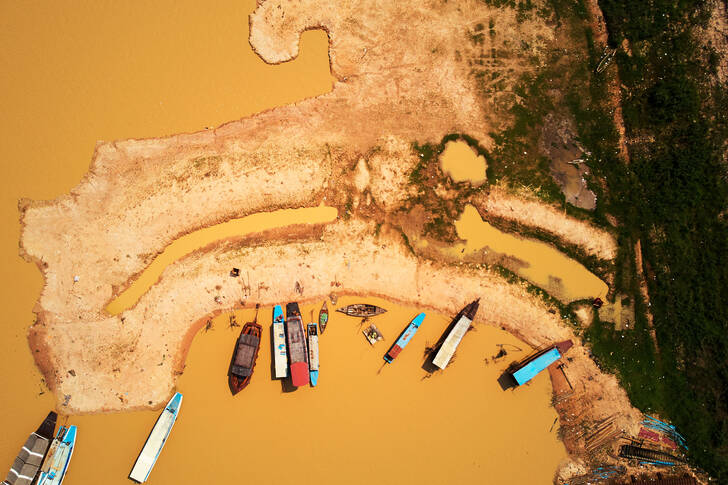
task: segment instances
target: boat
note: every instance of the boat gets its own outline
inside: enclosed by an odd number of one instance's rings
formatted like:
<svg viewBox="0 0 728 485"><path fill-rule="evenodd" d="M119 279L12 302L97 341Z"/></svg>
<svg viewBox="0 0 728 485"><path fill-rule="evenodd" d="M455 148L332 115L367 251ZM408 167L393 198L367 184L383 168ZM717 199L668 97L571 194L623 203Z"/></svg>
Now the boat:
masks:
<svg viewBox="0 0 728 485"><path fill-rule="evenodd" d="M516 386L520 386L533 379L536 375L561 358L573 345L572 340L565 340L540 351L520 362L510 367L507 372L512 378Z"/></svg>
<svg viewBox="0 0 728 485"><path fill-rule="evenodd" d="M319 314L319 322L320 334L323 334L326 328L328 321L328 310L326 301L325 300Z"/></svg>
<svg viewBox="0 0 728 485"><path fill-rule="evenodd" d="M77 427L73 425L68 427L62 426L60 427L56 436L51 444L45 459L40 469L37 485L61 485L67 471L74 450L77 433Z"/></svg>
<svg viewBox="0 0 728 485"><path fill-rule="evenodd" d="M245 324L237 341L233 355L229 373L229 387L234 396L248 385L252 377L259 350L262 330L261 326L254 322L250 322Z"/></svg>
<svg viewBox="0 0 728 485"><path fill-rule="evenodd" d="M275 305L273 312L273 321L272 325L273 341L274 363L274 379L284 378L288 375L287 352L284 317L281 305Z"/></svg>
<svg viewBox="0 0 728 485"><path fill-rule="evenodd" d="M30 435L16 457L6 478L1 485L31 485L36 477L52 440L53 440L57 418L57 414L51 410L37 430Z"/></svg>
<svg viewBox="0 0 728 485"><path fill-rule="evenodd" d="M309 364L310 384L314 388L317 384L319 373L319 347L317 327L315 323L310 323L307 325L308 339Z"/></svg>
<svg viewBox="0 0 728 485"><path fill-rule="evenodd" d="M353 304L338 309L335 311L343 313L349 316L365 318L379 315L384 313L388 310L369 304Z"/></svg>
<svg viewBox="0 0 728 485"><path fill-rule="evenodd" d="M479 304L479 298L464 307L458 314L449 328L449 332L442 343L439 347L432 363L440 369L446 368L465 334L468 330L478 310Z"/></svg>
<svg viewBox="0 0 728 485"><path fill-rule="evenodd" d="M373 346L379 341L383 339L382 335L375 325L372 324L364 330L363 329L363 333L368 342Z"/></svg>
<svg viewBox="0 0 728 485"><path fill-rule="evenodd" d="M420 313L414 318L400 335L396 341L386 354L385 353L384 359L387 363L391 363L399 354L409 342L418 330L426 315L425 313Z"/></svg>
<svg viewBox="0 0 728 485"><path fill-rule="evenodd" d="M303 386L309 383L309 373L307 349L305 333L299 307L296 302L286 304L286 331L289 365L291 382L294 387L298 387Z"/></svg>
<svg viewBox="0 0 728 485"><path fill-rule="evenodd" d="M137 459L129 476L129 478L139 483L143 483L148 479L149 475L157 460L168 438L172 428L178 416L183 396L178 391L170 400L162 412L155 424L140 454Z"/></svg>

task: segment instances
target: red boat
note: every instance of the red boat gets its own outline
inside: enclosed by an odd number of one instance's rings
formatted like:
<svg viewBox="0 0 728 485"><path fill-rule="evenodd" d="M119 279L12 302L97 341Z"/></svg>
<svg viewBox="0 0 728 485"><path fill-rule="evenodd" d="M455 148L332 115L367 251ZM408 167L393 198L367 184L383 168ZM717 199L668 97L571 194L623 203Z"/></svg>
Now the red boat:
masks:
<svg viewBox="0 0 728 485"><path fill-rule="evenodd" d="M245 324L237 341L236 347L233 356L229 374L229 387L234 396L248 385L251 379L259 351L262 328L256 323L250 322Z"/></svg>
<svg viewBox="0 0 728 485"><path fill-rule="evenodd" d="M309 379L308 351L306 343L306 333L304 329L299 307L296 302L286 304L286 331L291 382L294 387L299 387L309 384Z"/></svg>

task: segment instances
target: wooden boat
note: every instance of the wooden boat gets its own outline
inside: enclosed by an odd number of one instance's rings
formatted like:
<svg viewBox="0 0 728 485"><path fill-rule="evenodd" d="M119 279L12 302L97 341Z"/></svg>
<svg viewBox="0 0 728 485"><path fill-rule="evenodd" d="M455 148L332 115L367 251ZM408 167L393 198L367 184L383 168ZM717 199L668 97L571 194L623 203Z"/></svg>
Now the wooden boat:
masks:
<svg viewBox="0 0 728 485"><path fill-rule="evenodd" d="M328 314L328 310L326 301L325 300L319 314L319 323L320 333L323 334L326 328L328 320L329 315Z"/></svg>
<svg viewBox="0 0 728 485"><path fill-rule="evenodd" d="M131 472L129 478L139 483L144 483L147 479L159 456L168 438L172 428L178 416L182 400L182 394L177 392L170 400L162 412L154 426L140 454L137 459Z"/></svg>
<svg viewBox="0 0 728 485"><path fill-rule="evenodd" d="M408 344L419 328L425 317L425 313L420 313L412 320L400 335L397 340L385 355L384 359L387 363L391 363L397 357L404 347Z"/></svg>
<svg viewBox="0 0 728 485"><path fill-rule="evenodd" d="M464 307L458 314L449 328L450 330L436 354L432 362L436 366L441 369L445 369L455 352L462 339L469 328L477 312L479 305L479 298Z"/></svg>
<svg viewBox="0 0 728 485"><path fill-rule="evenodd" d="M309 383L309 376L308 357L306 341L306 336L298 304L295 302L286 304L286 332L291 382L294 387L299 387Z"/></svg>
<svg viewBox="0 0 728 485"><path fill-rule="evenodd" d="M275 305L273 312L273 321L272 325L273 341L274 363L274 378L277 379L287 377L288 373L287 347L286 342L284 314L280 305Z"/></svg>
<svg viewBox="0 0 728 485"><path fill-rule="evenodd" d="M40 469L37 485L61 485L66 473L71 460L75 445L77 433L77 427L72 425L68 427L61 426L49 449L43 464Z"/></svg>
<svg viewBox="0 0 728 485"><path fill-rule="evenodd" d="M234 396L248 385L252 377L259 350L262 330L261 326L254 322L250 322L245 324L238 339L233 355L229 373L229 387Z"/></svg>
<svg viewBox="0 0 728 485"><path fill-rule="evenodd" d="M375 325L371 324L363 331L363 333L368 342L373 346L379 341L383 339L382 335Z"/></svg>
<svg viewBox="0 0 728 485"><path fill-rule="evenodd" d="M315 323L310 323L307 325L308 339L309 365L310 384L314 388L317 384L319 373L319 347L317 327Z"/></svg>
<svg viewBox="0 0 728 485"><path fill-rule="evenodd" d="M1 485L31 485L34 481L53 438L57 419L57 414L51 411L37 430L30 435L16 457L6 478Z"/></svg>
<svg viewBox="0 0 728 485"><path fill-rule="evenodd" d="M384 313L388 310L369 304L353 304L338 309L335 311L343 313L349 316L365 318L379 315Z"/></svg>

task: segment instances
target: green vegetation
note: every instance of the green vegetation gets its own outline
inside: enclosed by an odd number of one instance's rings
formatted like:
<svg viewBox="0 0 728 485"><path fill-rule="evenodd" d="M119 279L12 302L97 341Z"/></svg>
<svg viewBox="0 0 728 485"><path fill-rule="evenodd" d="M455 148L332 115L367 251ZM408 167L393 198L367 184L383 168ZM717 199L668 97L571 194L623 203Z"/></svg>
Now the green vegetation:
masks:
<svg viewBox="0 0 728 485"><path fill-rule="evenodd" d="M656 411L668 417L687 438L693 460L721 482L728 482L728 316L724 298L728 293L728 227L722 215L728 202L726 168L721 161L728 136L728 101L725 91L707 74L715 70L716 54L698 39L698 29L708 17L706 2L605 0L601 2L613 46L629 45L629 52L621 48L616 57L623 86L623 108L627 132L641 141L630 146L631 165L621 164L613 153L614 136L594 114L580 113L592 121L586 130L593 140L607 140L590 162L594 173L605 180L608 188L600 197L600 211L614 214L622 224L621 244L628 247L639 238L642 242L659 350L655 355L639 300L637 330L617 333L597 322L588 334L599 361L619 374L635 405L645 410ZM627 276L617 279L623 285L632 284ZM628 270L625 260L617 265Z"/></svg>

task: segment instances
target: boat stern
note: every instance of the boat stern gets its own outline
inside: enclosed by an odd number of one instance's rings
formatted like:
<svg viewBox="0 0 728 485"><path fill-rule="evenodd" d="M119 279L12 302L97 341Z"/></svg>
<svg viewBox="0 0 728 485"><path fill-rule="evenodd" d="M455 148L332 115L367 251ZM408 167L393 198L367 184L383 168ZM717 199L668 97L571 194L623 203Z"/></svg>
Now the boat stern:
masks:
<svg viewBox="0 0 728 485"><path fill-rule="evenodd" d="M314 371L310 371L310 383L311 387L313 387L317 386L319 374L319 370L312 370Z"/></svg>
<svg viewBox="0 0 728 485"><path fill-rule="evenodd" d="M292 385L296 387L300 387L305 385L309 383L309 369L307 363L303 362L297 362L291 364L290 369L291 379Z"/></svg>

